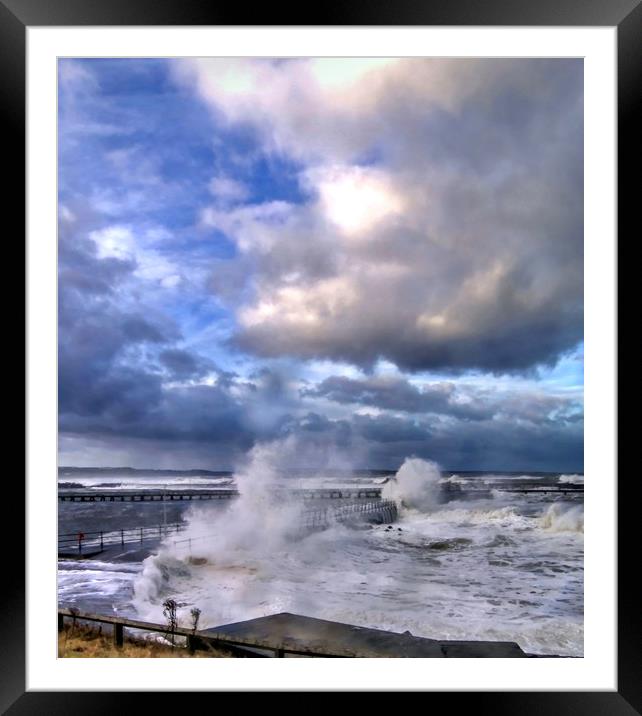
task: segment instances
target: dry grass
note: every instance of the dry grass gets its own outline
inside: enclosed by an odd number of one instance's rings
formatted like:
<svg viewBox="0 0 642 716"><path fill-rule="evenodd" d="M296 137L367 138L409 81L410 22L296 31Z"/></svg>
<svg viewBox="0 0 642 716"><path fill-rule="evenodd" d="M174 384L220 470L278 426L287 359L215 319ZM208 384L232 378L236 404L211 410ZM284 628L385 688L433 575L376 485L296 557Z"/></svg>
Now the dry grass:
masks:
<svg viewBox="0 0 642 716"><path fill-rule="evenodd" d="M185 647L179 646L173 647L149 640L137 639L125 635L123 647L118 649L113 645L111 630L107 626L103 632L102 628L77 624L65 625L64 631L58 634L58 656L65 658L218 658L233 657L233 654L222 648L218 648L205 651L195 651L192 655Z"/></svg>

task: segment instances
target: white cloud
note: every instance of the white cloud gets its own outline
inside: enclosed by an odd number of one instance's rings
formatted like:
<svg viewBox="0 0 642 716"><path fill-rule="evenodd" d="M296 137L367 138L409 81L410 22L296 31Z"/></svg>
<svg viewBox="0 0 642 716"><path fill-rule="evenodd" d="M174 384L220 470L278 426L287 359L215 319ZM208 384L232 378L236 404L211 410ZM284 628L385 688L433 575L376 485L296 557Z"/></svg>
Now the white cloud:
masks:
<svg viewBox="0 0 642 716"><path fill-rule="evenodd" d="M223 203L232 202L230 203L242 202L248 198L249 194L248 188L240 181L224 176L219 175L212 178L209 185L210 191L216 200Z"/></svg>
<svg viewBox="0 0 642 716"><path fill-rule="evenodd" d="M98 81L90 70L82 63L71 59L70 59L64 58L59 60L58 69L58 75L61 88L66 91L72 91L76 94L85 91L95 91L98 87Z"/></svg>
<svg viewBox="0 0 642 716"><path fill-rule="evenodd" d="M178 73L183 82L191 83L220 119L254 127L264 153L279 152L300 164L299 180L309 199L301 205L278 201L227 209L217 204L202 211L202 222L227 234L237 245L249 290L234 295L241 333L236 337L245 349L268 356L289 355L373 365L382 358L412 371L434 368L520 370L541 362L552 362L582 336L582 62L571 60L397 60L361 63L350 60L182 60ZM221 193L235 194L236 187L221 182Z"/></svg>
<svg viewBox="0 0 642 716"><path fill-rule="evenodd" d="M131 227L126 225L112 225L101 229L90 232L89 236L97 246L97 254L99 258L112 258L136 262L136 268L132 276L151 282L158 283L165 288L175 288L181 281L181 274L174 262L152 247L155 242L167 239L171 234L163 227L150 227L146 230L136 231Z"/></svg>
<svg viewBox="0 0 642 716"><path fill-rule="evenodd" d="M64 204L59 204L59 219L63 222L69 223L70 224L76 222L76 217L74 213Z"/></svg>
<svg viewBox="0 0 642 716"><path fill-rule="evenodd" d="M90 238L96 243L99 258L115 258L123 260L133 260L136 255L136 244L134 236L130 228L125 226L116 225L90 232Z"/></svg>
<svg viewBox="0 0 642 716"><path fill-rule="evenodd" d="M343 58L315 58L310 61L312 74L323 91L351 88L358 82L362 82L367 74L386 67L399 61L393 58L351 58L348 62Z"/></svg>

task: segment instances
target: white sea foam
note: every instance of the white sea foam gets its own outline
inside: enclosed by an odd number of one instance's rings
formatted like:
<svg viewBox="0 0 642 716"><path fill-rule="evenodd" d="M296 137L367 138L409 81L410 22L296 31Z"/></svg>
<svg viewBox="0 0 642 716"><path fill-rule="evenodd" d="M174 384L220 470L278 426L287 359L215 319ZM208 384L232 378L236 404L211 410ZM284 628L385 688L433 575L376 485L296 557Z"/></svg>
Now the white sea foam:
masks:
<svg viewBox="0 0 642 716"><path fill-rule="evenodd" d="M111 563L103 561L82 561L60 560L58 571L58 597L60 605L67 607L89 602L92 606L90 610L101 613L126 612L128 608L129 594L132 590L141 567L140 563Z"/></svg>
<svg viewBox="0 0 642 716"><path fill-rule="evenodd" d="M532 520L520 514L514 506L495 507L491 505L482 505L470 507L444 508L431 515L431 523L452 523L460 525L470 524L475 525L482 525L489 524L509 526L515 528L530 527Z"/></svg>
<svg viewBox="0 0 642 716"><path fill-rule="evenodd" d="M72 483L80 485L84 488L103 491L134 490L158 490L176 488L188 490L192 489L196 490L206 488L224 487L232 483L232 478L228 477L209 478L205 477L196 477L168 476L163 478L154 476L146 477L125 475L121 476L106 475L91 476L83 475L77 476L59 477L58 484Z"/></svg>
<svg viewBox="0 0 642 716"><path fill-rule="evenodd" d="M453 475L446 478L441 477L440 482L444 484L451 484L466 485L470 484L471 480L469 479L463 478L457 475Z"/></svg>
<svg viewBox="0 0 642 716"><path fill-rule="evenodd" d="M576 484L584 484L584 476L577 474L562 474L559 478L559 483Z"/></svg>

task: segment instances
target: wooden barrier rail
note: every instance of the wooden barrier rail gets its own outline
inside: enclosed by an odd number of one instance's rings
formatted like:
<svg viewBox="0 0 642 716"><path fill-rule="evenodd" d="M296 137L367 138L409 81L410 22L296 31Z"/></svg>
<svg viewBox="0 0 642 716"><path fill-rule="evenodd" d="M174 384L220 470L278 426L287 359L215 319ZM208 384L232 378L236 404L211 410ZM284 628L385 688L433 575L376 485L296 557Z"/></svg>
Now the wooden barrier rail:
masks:
<svg viewBox="0 0 642 716"><path fill-rule="evenodd" d="M192 652L196 650L207 650L210 645L214 645L258 649L273 652L275 657L281 658L288 654L300 656L335 658L342 658L348 656L356 656L352 654L334 654L319 650L313 647L291 646L276 639L246 639L213 632L209 630L205 632L176 626L173 630L166 625L119 617L115 617L84 612L74 609L58 608L58 631L63 632L65 619L71 619L75 622L87 622L113 625L113 643L116 648L122 648L124 641L124 628L155 633L184 637L186 641L186 647Z"/></svg>

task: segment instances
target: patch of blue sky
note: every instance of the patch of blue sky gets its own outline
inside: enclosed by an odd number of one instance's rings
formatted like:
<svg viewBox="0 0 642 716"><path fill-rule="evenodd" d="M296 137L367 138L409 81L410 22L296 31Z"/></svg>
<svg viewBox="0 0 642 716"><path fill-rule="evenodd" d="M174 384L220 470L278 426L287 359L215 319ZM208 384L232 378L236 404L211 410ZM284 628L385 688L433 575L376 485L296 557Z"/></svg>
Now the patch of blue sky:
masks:
<svg viewBox="0 0 642 716"><path fill-rule="evenodd" d="M575 349L561 356L555 366L539 370L539 385L544 387L548 386L562 390L582 390L584 383L584 344L582 341Z"/></svg>
<svg viewBox="0 0 642 716"><path fill-rule="evenodd" d="M186 291L181 297L179 307L176 311L176 316L180 318L181 325L189 335L199 333L214 322L221 322L222 319L230 319L231 315L229 311L216 302L212 297L206 294L197 295L192 291Z"/></svg>
<svg viewBox="0 0 642 716"><path fill-rule="evenodd" d="M368 375L357 366L347 363L338 361L317 359L319 360L309 360L302 365L301 374L301 379L313 383L318 383L327 378L337 376L355 379L362 379Z"/></svg>
<svg viewBox="0 0 642 716"><path fill-rule="evenodd" d="M299 184L297 175L301 168L298 164L283 157L278 157L274 155L260 155L251 166L246 180L250 189L250 198L253 203L261 203L273 201L283 201L293 204L301 204L306 202L309 197Z"/></svg>
<svg viewBox="0 0 642 716"><path fill-rule="evenodd" d="M83 68L86 92L60 92L60 198L63 203L85 197L110 220L122 223L153 221L173 231L188 229L196 224L202 208L217 200L210 190L210 181L215 175L231 179L243 187L242 203L260 203L278 200L297 204L307 200L297 181L298 166L286 158L263 154L260 141L251 128L240 126L231 127L223 122L213 123L211 113L202 102L173 83L167 60L73 60ZM233 241L214 231L209 237L214 255L222 258L235 256ZM183 248L204 248L188 240Z"/></svg>
<svg viewBox="0 0 642 716"><path fill-rule="evenodd" d="M214 320L202 321L206 314L202 312L182 317L183 347L212 361L219 370L233 373L246 377L254 373L262 363L258 362L247 354L234 350L230 343L235 327L234 317L230 314L221 314Z"/></svg>
<svg viewBox="0 0 642 716"><path fill-rule="evenodd" d="M168 74L166 60L162 58L146 58L142 59L124 58L84 58L71 60L77 63L81 63L85 69L92 73L100 84L101 93L107 95L137 94L138 95L155 94L164 89L168 91L175 90L175 86Z"/></svg>
<svg viewBox="0 0 642 716"><path fill-rule="evenodd" d="M223 233L215 229L195 229L191 226L172 231L170 237L163 241L159 247L160 251L169 256L176 254L198 263L207 263L214 259L231 259L238 255L236 244Z"/></svg>

